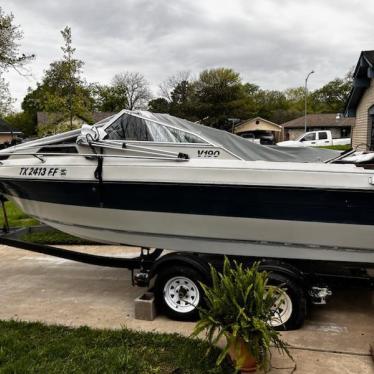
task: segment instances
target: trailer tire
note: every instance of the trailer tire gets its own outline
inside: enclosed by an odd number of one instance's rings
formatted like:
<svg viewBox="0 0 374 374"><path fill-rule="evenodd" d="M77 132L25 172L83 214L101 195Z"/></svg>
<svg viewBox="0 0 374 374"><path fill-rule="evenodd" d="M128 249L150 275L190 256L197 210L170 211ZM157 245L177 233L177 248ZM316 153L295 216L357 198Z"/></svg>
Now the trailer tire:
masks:
<svg viewBox="0 0 374 374"><path fill-rule="evenodd" d="M203 301L203 291L199 282L204 282L204 277L200 272L191 267L180 265L162 269L158 273L155 283L155 292L157 309L162 312L171 319L189 321L197 319L199 314L196 307L201 305Z"/></svg>
<svg viewBox="0 0 374 374"><path fill-rule="evenodd" d="M275 319L272 323L276 330L294 330L299 328L303 325L306 315L307 306L306 296L302 286L298 284L295 280L282 274L276 273L269 273L269 285L281 287L285 292L282 297L283 304L279 306Z"/></svg>

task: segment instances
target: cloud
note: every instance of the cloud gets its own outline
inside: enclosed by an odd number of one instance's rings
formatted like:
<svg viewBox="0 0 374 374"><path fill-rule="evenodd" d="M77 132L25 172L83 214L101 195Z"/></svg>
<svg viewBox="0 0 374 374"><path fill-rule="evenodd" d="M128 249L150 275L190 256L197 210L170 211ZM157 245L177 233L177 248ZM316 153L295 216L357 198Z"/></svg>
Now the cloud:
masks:
<svg viewBox="0 0 374 374"><path fill-rule="evenodd" d="M291 0L234 0L230 2L219 0L191 0L165 1L131 0L110 2L102 0L73 1L41 0L26 1L20 0L5 0L3 7L6 12L12 11L24 31L23 50L37 54L37 59L30 65L35 79L28 81L13 72L7 73L13 95L22 100L28 86L40 79L51 61L60 58L62 39L59 31L66 25L71 25L73 34L73 43L77 50L77 56L85 61L84 75L88 81L107 83L115 73L128 70L142 72L154 88L168 76L185 69L196 75L202 69L220 66L231 67L240 72L243 79L269 89L280 89L302 85L306 74L313 68L316 72L310 80L311 88L316 88L337 76L343 76L355 63L361 50L374 48L372 41L374 8L369 0L362 1L356 0L306 0L302 2Z"/></svg>

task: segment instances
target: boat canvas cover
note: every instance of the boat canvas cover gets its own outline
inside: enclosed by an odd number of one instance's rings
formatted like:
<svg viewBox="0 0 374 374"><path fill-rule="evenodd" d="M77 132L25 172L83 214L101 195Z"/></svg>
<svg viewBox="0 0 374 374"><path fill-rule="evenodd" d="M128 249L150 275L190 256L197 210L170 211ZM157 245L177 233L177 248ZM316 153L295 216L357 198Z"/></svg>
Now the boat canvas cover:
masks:
<svg viewBox="0 0 374 374"><path fill-rule="evenodd" d="M288 147L268 146L256 144L237 135L221 130L216 129L163 113L153 113L146 111L134 111L124 110L114 116L109 117L93 125L102 130L100 140L110 139L128 141L135 140L139 141L184 143L209 144L225 149L241 159L251 161L294 162L309 162L314 163L323 162L339 156L341 152L325 149L306 147ZM0 154L25 150L30 148L75 141L81 133L80 128L60 134L49 136L20 144L6 149L0 150Z"/></svg>
<svg viewBox="0 0 374 374"><path fill-rule="evenodd" d="M198 137L188 136L189 142L200 143L204 141L218 147L222 147L243 160L254 161L293 162L323 162L339 156L341 152L332 150L308 147L284 147L259 145L232 133L203 125L190 122L190 121L162 113L153 113L144 111L131 112L127 111L104 129L111 139L127 138L125 133L117 137L110 136L115 128L128 129L130 123L134 123L134 128L143 133L138 135L138 140L183 142L180 136L176 136L174 129L179 129L183 134L186 130L189 134L194 134ZM167 131L169 125L170 132Z"/></svg>

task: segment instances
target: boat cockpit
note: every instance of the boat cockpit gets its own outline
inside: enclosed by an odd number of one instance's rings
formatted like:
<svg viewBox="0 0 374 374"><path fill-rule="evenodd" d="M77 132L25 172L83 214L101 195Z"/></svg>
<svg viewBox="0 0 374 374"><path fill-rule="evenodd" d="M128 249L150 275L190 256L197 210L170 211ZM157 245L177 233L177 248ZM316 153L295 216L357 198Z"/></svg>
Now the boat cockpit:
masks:
<svg viewBox="0 0 374 374"><path fill-rule="evenodd" d="M71 155L75 154L83 156L95 154L106 156L137 158L156 158L184 160L191 159L223 159L255 161L314 163L329 163L333 162L358 164L362 159L372 164L374 157L374 153L362 154L352 151L346 154L332 150L306 147L290 148L256 144L234 134L221 130L195 123L163 113L153 113L146 111L136 111L122 110L117 114L106 118L91 126L83 125L81 129L72 130L64 133L50 136L20 144L0 151L0 159L5 159L11 156L22 157L28 155L42 156L47 155Z"/></svg>

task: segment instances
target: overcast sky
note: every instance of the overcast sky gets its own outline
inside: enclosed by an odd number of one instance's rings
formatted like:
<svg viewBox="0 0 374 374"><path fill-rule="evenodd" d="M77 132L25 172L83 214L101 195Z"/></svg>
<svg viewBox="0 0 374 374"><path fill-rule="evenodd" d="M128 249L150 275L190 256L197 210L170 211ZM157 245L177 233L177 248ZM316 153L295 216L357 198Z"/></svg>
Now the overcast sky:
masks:
<svg viewBox="0 0 374 374"><path fill-rule="evenodd" d="M84 0L2 0L1 5L6 13L13 12L16 23L20 25L24 33L20 51L36 54L36 60L29 65L33 77L26 79L10 71L6 76L9 81L12 95L18 99L17 109L29 85L34 87L51 61L61 58L62 37L59 31L67 25L72 27L73 43L77 50L77 56L85 62L84 75L88 82L109 83L114 74L124 71L140 71L150 83L156 96L158 84L172 74L182 70L196 74L203 69L223 66L232 68L239 72L243 80L255 83L266 89L282 89L302 85L306 75L313 68L316 72L310 79L310 88L316 88L336 77L341 77L356 63L361 50L374 49L374 2L370 0L214 0Z"/></svg>

